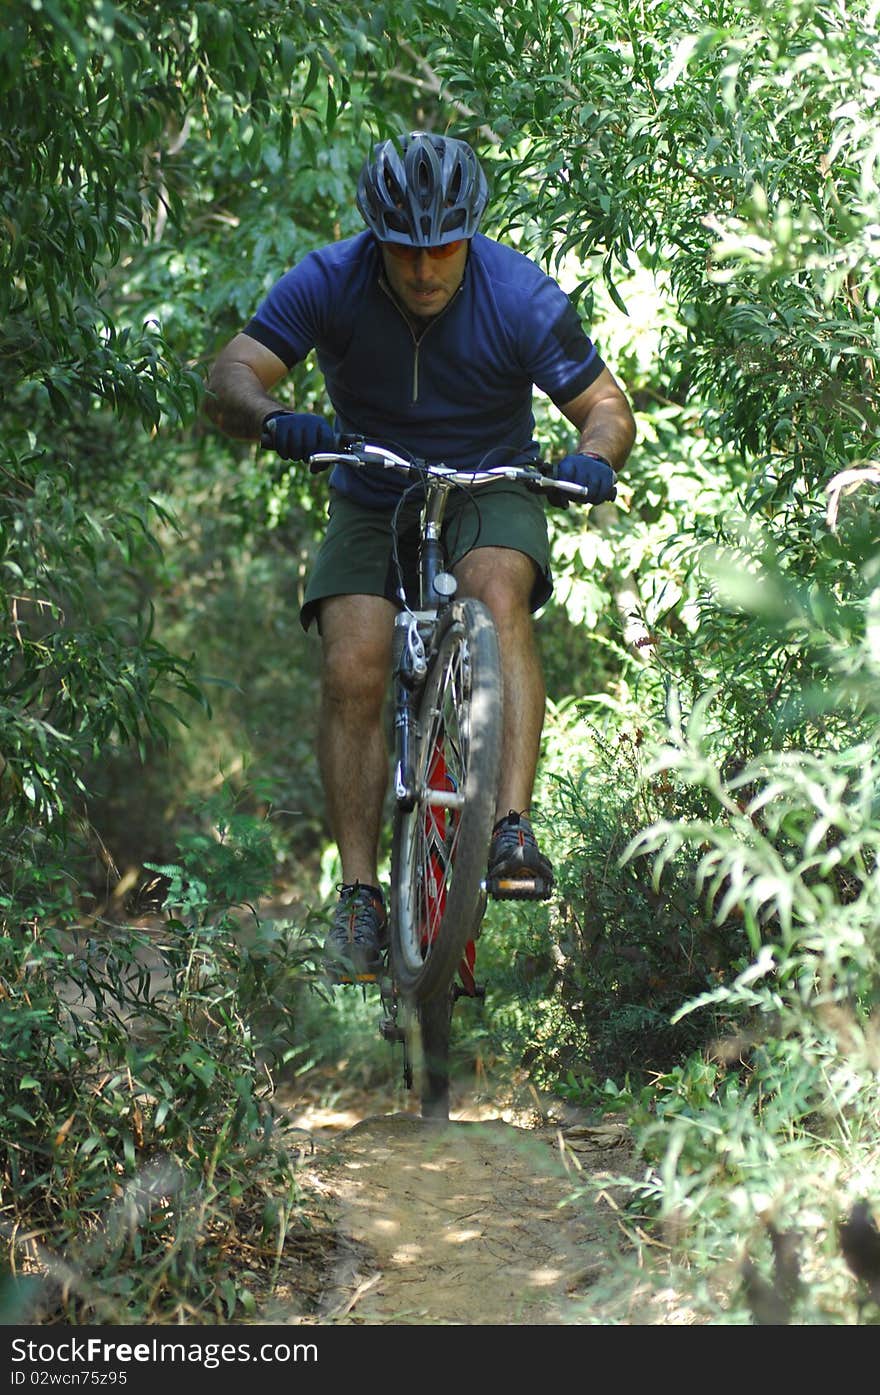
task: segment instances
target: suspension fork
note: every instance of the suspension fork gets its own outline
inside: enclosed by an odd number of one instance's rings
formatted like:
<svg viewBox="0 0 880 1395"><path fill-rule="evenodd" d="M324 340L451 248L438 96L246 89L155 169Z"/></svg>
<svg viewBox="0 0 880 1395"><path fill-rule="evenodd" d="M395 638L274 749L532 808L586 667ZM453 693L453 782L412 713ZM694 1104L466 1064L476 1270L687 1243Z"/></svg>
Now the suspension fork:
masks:
<svg viewBox="0 0 880 1395"><path fill-rule="evenodd" d="M427 673L428 661L425 645L425 631L432 627L439 613L451 600L457 588L455 580L446 570L445 552L441 538L443 521L452 486L436 480L429 486L423 509L419 561L420 613L404 609L395 619L392 668L394 686L395 742L394 789L396 803L404 812L412 812L417 797L413 760L418 696Z"/></svg>
<svg viewBox="0 0 880 1395"><path fill-rule="evenodd" d="M396 615L393 636L394 733L395 755L393 784L395 801L402 811L411 812L416 802L416 784L413 760L416 730L416 711L418 696L427 672L427 658L417 613L407 610Z"/></svg>

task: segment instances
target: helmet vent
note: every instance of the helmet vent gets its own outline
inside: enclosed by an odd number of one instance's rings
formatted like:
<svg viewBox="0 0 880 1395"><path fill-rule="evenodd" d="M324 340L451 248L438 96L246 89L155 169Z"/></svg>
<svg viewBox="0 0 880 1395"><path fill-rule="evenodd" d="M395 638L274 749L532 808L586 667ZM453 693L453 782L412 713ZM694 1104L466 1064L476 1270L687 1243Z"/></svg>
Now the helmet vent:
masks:
<svg viewBox="0 0 880 1395"><path fill-rule="evenodd" d="M390 210L386 210L384 214L384 221L385 225L388 230L406 234L409 229L409 221L403 213Z"/></svg>
<svg viewBox="0 0 880 1395"><path fill-rule="evenodd" d="M465 211L459 208L453 210L445 215L442 221L441 230L445 233L461 229L465 219Z"/></svg>

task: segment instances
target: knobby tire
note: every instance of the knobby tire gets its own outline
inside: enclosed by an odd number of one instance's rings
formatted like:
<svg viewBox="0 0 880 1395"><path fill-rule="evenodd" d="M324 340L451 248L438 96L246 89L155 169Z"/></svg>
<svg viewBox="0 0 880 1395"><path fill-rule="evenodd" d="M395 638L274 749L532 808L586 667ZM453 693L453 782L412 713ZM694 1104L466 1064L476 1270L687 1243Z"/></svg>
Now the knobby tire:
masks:
<svg viewBox="0 0 880 1395"><path fill-rule="evenodd" d="M415 1009L418 1031L417 1063L422 1117L444 1120L449 1118L449 1057L452 1011L453 1006L451 992L436 994Z"/></svg>
<svg viewBox="0 0 880 1395"><path fill-rule="evenodd" d="M497 636L489 612L479 601L469 600L452 603L439 622L429 673L419 702L416 765L417 798L413 811L395 810L392 856L391 956L394 978L421 1037L423 1114L443 1117L448 1090L448 1045L452 1004L451 987L468 942L477 931L484 904L482 888L493 821L500 760L502 689ZM430 806L426 795L432 788L463 796L460 808Z"/></svg>

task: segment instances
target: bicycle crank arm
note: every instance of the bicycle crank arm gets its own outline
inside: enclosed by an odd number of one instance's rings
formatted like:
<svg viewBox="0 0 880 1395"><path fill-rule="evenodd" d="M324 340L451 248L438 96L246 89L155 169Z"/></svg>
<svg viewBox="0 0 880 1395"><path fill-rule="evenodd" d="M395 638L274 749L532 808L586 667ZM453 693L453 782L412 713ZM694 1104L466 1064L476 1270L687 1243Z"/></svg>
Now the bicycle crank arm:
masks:
<svg viewBox="0 0 880 1395"><path fill-rule="evenodd" d="M380 1032L383 1039L392 1042L406 1042L406 1033L403 1027L391 1019L384 1019L380 1025Z"/></svg>
<svg viewBox="0 0 880 1395"><path fill-rule="evenodd" d="M466 795L460 792L451 790L440 790L429 788L425 790L422 802L430 808L463 809L466 804Z"/></svg>
<svg viewBox="0 0 880 1395"><path fill-rule="evenodd" d="M488 895L497 900L526 900L531 901L548 900L552 892L552 882L540 876L516 876L488 878L482 883L482 887Z"/></svg>

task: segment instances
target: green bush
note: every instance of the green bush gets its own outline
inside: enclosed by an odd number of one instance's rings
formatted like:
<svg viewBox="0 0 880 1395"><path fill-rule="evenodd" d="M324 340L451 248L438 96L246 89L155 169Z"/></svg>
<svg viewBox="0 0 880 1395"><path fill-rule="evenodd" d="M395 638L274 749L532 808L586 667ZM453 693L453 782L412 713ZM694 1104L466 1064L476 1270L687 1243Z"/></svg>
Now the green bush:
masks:
<svg viewBox="0 0 880 1395"><path fill-rule="evenodd" d="M198 835L183 849L179 863L155 871L169 911L162 921L76 923L66 902L54 906L40 887L31 920L10 926L0 941L3 981L0 1214L20 1274L41 1276L40 1290L29 1298L31 1320L72 1322L229 1321L248 1314L247 1284L236 1272L238 1247L253 1243L268 1274L278 1235L297 1211L299 1193L292 1156L272 1104L273 1073L290 1051L292 985L310 972L315 948L308 928L263 921L247 905L264 891L275 857L265 824L228 810L215 813L216 837L209 843Z"/></svg>

